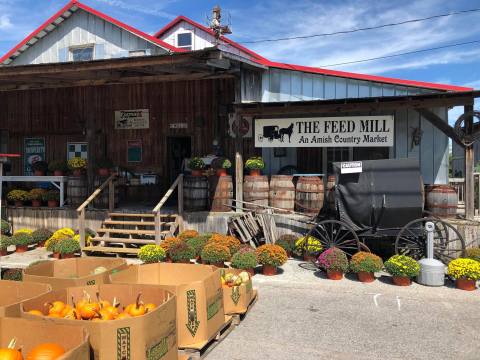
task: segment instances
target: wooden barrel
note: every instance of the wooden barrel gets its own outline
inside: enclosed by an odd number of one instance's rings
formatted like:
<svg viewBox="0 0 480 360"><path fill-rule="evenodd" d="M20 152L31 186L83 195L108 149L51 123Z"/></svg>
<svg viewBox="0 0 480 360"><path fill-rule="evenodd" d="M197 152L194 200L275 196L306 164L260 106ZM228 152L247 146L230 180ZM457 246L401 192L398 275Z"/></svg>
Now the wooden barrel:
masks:
<svg viewBox="0 0 480 360"><path fill-rule="evenodd" d="M267 176L245 176L243 190L244 194L244 201L253 203L255 204L268 206L269 200L269 184ZM255 206L255 205L244 204L244 207L249 210L261 211L265 208Z"/></svg>
<svg viewBox="0 0 480 360"><path fill-rule="evenodd" d="M270 186L269 195L270 206L291 211L293 211L295 206L295 187L293 181L293 176L285 175L272 175L270 182ZM276 212L282 213L282 211L278 210L273 210ZM288 211L283 211L284 214Z"/></svg>
<svg viewBox="0 0 480 360"><path fill-rule="evenodd" d="M190 211L199 211L207 209L208 197L208 181L206 177L202 176L199 177L195 176L184 176L184 204L185 210Z"/></svg>
<svg viewBox="0 0 480 360"><path fill-rule="evenodd" d="M329 175L327 179L327 188L326 195L328 203L329 209L333 211L335 211L335 191L334 186L335 188L336 179L335 175Z"/></svg>
<svg viewBox="0 0 480 360"><path fill-rule="evenodd" d="M434 215L440 217L455 217L457 212L458 196L454 188L448 185L425 185L425 206L426 210L430 211Z"/></svg>
<svg viewBox="0 0 480 360"><path fill-rule="evenodd" d="M300 177L297 183L296 188L296 210L303 213L313 216L318 215L318 214L323 206L324 198L324 189L323 178L315 176L310 177Z"/></svg>
<svg viewBox="0 0 480 360"><path fill-rule="evenodd" d="M95 208L102 209L108 209L109 207L109 189L108 184L99 195L94 199L93 204ZM96 177L94 181L94 185L96 189L97 188L103 184L108 178L109 177ZM118 205L119 199L119 187L115 182L114 191L114 206Z"/></svg>
<svg viewBox="0 0 480 360"><path fill-rule="evenodd" d="M227 212L232 211L232 207L225 206L225 204L232 205L233 193L233 184L231 176L211 176L209 179L209 187L211 210L213 212Z"/></svg>
<svg viewBox="0 0 480 360"><path fill-rule="evenodd" d="M87 178L82 176L83 177L68 177L67 184L67 198L68 204L74 207L78 207L80 205L86 200L88 196L87 191Z"/></svg>

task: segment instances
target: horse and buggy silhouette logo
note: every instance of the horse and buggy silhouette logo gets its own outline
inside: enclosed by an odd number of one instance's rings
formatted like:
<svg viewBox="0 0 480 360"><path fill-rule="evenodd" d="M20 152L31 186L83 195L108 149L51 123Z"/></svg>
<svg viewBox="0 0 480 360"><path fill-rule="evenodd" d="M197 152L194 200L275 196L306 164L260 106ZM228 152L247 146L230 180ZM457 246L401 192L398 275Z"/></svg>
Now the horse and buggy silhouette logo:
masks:
<svg viewBox="0 0 480 360"><path fill-rule="evenodd" d="M280 126L273 125L263 126L263 130L262 134L259 134L259 142L263 142L264 138L271 142L276 139L283 143L288 137L288 141L290 144L293 131L294 127L294 123L291 123L289 127L283 128L278 127Z"/></svg>

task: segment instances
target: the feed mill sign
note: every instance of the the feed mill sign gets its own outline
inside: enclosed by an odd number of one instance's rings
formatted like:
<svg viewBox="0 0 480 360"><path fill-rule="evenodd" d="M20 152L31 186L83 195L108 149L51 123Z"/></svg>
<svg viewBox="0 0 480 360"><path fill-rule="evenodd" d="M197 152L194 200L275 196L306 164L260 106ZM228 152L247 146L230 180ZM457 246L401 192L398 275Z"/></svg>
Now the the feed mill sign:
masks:
<svg viewBox="0 0 480 360"><path fill-rule="evenodd" d="M269 119L255 119L255 147L391 147L394 143L394 118L390 115L383 116L361 116L339 117L301 118Z"/></svg>

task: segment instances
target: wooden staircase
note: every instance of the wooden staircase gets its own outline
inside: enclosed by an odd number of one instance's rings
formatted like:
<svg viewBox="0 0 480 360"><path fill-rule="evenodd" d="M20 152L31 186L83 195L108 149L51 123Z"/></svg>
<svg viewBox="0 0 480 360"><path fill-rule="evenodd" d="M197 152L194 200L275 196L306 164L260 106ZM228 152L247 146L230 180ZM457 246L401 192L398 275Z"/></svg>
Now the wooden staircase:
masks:
<svg viewBox="0 0 480 360"><path fill-rule="evenodd" d="M156 233L155 228L155 214L151 213L134 213L110 212L108 218L102 224L101 228L96 231L97 235L91 239L91 244L82 248L83 252L88 255L108 254L117 256L125 255L137 256L141 246L149 244L156 244L155 237ZM162 240L177 233L179 228L178 215L174 214L160 214L160 239Z"/></svg>

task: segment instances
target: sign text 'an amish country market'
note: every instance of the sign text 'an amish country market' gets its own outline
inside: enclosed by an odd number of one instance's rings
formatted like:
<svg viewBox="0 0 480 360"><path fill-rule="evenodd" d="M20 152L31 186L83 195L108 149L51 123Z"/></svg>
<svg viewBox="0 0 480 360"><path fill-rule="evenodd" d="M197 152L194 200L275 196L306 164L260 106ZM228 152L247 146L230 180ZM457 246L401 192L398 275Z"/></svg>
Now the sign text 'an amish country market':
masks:
<svg viewBox="0 0 480 360"><path fill-rule="evenodd" d="M394 143L394 117L390 115L382 116L360 116L338 117L298 118L266 119L255 119L255 147L391 147Z"/></svg>

